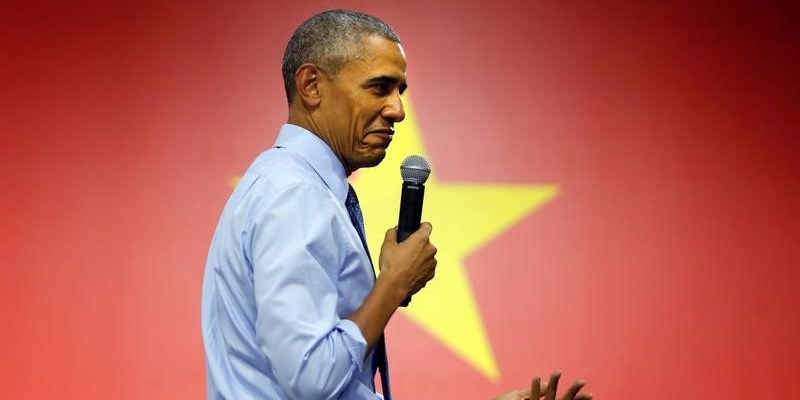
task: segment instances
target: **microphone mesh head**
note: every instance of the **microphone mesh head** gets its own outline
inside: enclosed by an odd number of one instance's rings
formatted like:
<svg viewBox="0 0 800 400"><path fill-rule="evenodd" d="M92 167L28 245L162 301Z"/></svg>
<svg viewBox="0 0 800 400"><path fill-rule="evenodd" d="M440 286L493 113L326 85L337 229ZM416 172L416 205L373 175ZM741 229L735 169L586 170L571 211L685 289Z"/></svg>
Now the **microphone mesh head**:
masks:
<svg viewBox="0 0 800 400"><path fill-rule="evenodd" d="M419 155L409 155L402 161L400 168L402 177L404 181L408 181L420 184L424 184L428 178L431 171L429 163L427 159Z"/></svg>

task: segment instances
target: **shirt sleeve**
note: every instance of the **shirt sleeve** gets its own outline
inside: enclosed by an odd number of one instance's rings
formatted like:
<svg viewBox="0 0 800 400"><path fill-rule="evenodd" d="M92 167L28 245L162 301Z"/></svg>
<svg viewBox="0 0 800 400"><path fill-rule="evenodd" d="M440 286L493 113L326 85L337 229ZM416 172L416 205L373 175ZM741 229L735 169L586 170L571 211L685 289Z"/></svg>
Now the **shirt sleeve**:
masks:
<svg viewBox="0 0 800 400"><path fill-rule="evenodd" d="M257 312L256 329L259 345L271 362L276 378L289 397L295 399L333 399L346 392L361 371L367 347L363 334L353 322L337 316L338 289L336 285L339 270L345 261L346 246L350 246L337 207L325 188L307 183L298 183L279 190L275 196L264 202L252 227L251 251Z"/></svg>

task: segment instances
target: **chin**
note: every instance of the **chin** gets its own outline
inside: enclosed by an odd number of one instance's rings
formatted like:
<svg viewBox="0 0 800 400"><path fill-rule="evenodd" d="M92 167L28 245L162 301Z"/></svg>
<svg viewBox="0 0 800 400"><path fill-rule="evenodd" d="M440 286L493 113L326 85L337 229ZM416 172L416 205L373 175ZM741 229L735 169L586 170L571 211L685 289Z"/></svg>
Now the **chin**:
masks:
<svg viewBox="0 0 800 400"><path fill-rule="evenodd" d="M361 168L367 168L374 167L378 165L382 162L386 155L386 151L382 149L382 150L376 152L368 155L363 158L359 164Z"/></svg>

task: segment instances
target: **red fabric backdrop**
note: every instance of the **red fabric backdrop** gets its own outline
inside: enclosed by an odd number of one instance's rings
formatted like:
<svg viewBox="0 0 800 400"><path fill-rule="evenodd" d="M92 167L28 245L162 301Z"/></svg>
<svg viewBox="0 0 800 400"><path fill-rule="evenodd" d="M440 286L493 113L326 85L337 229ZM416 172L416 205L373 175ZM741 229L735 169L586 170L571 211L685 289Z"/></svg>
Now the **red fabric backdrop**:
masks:
<svg viewBox="0 0 800 400"><path fill-rule="evenodd" d="M585 378L595 398L623 400L643 397L700 399L793 397L792 381L800 370L800 322L795 302L800 263L799 53L798 5L790 2L413 1L390 3L345 1L334 6L360 9L386 19L401 33L409 59L410 92L420 129L441 181L556 183L560 195L475 252L465 260L502 378L492 383L401 314L389 326L395 389L400 399L487 399L506 388L525 386L532 375L562 368L566 379ZM1 389L8 399L197 399L205 393L199 314L201 280L207 247L233 175L240 174L259 151L270 145L286 114L280 72L281 51L293 29L307 16L334 5L319 1L45 2L0 5L0 241Z"/></svg>

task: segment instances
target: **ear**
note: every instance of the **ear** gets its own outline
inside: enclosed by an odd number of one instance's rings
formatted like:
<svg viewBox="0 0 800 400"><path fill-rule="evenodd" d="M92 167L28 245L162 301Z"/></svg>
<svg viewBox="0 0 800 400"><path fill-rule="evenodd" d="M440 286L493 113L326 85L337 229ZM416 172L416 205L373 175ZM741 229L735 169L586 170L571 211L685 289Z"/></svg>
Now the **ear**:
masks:
<svg viewBox="0 0 800 400"><path fill-rule="evenodd" d="M320 85L322 71L315 65L310 63L309 63L305 63L298 68L295 74L295 85L296 93L305 105L313 107L318 106L321 100Z"/></svg>

